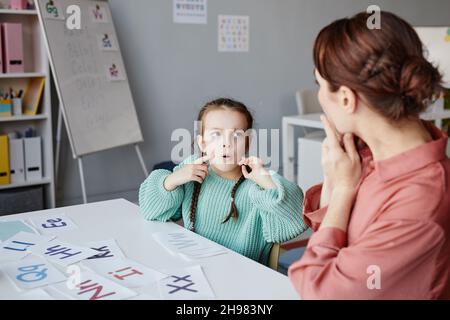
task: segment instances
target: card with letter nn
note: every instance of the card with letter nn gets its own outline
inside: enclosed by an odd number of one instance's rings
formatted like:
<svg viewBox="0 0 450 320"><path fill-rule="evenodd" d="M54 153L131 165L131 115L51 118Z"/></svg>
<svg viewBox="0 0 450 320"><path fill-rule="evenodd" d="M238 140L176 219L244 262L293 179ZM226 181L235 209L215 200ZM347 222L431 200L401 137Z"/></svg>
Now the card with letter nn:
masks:
<svg viewBox="0 0 450 320"><path fill-rule="evenodd" d="M117 284L112 281L90 272L82 272L79 283L69 286L64 283L58 284L50 287L73 299L80 300L122 300L137 296L137 293L127 288Z"/></svg>

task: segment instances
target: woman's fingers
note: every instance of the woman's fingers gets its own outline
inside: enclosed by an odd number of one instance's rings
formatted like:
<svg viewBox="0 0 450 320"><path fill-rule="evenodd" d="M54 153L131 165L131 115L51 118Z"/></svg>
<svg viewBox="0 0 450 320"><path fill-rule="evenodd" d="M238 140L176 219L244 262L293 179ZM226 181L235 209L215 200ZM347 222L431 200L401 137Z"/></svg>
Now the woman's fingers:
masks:
<svg viewBox="0 0 450 320"><path fill-rule="evenodd" d="M336 146L340 146L340 142L337 134L335 130L330 123L326 116L322 115L321 118L322 123L324 124L324 128L327 136L329 145L333 147Z"/></svg>
<svg viewBox="0 0 450 320"><path fill-rule="evenodd" d="M353 134L349 133L346 133L344 137L344 145L346 153L347 153L352 160L357 160L359 159L359 155L357 150L355 144L353 137L354 137Z"/></svg>

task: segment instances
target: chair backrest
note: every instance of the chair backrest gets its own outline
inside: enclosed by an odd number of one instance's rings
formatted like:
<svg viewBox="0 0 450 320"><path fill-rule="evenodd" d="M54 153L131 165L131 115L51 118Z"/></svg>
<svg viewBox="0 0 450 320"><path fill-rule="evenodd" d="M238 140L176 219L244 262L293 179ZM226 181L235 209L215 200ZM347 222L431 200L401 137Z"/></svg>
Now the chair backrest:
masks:
<svg viewBox="0 0 450 320"><path fill-rule="evenodd" d="M317 96L318 90L308 89L304 90L300 90L296 92L296 99L298 111L300 115L303 115L313 113L317 113L322 112L322 109L318 100Z"/></svg>
<svg viewBox="0 0 450 320"><path fill-rule="evenodd" d="M280 254L281 245L277 243L273 244L273 245L269 255L268 266L270 268L274 270L274 271L278 271L279 258Z"/></svg>

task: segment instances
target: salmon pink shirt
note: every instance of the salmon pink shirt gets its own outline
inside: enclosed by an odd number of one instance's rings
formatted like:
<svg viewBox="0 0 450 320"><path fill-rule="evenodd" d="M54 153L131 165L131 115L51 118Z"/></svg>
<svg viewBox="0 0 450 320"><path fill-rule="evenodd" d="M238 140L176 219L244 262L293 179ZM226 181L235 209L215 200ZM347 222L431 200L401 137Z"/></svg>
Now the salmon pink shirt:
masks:
<svg viewBox="0 0 450 320"><path fill-rule="evenodd" d="M306 193L303 213L305 222L315 231L311 237L303 257L289 268L289 277L302 299L450 299L450 161L446 154L448 136L431 124L425 124L433 137L433 141L388 159L374 162L368 147L361 152L363 172L355 202L351 213L347 232L336 228L325 228L318 230L328 207L319 208L322 185L313 187Z"/></svg>

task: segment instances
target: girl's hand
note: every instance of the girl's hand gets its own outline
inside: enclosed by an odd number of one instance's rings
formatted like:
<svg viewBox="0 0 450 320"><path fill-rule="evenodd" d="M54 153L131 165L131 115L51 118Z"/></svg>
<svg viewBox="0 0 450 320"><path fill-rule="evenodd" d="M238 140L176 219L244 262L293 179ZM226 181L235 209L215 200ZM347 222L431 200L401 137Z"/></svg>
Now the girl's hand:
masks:
<svg viewBox="0 0 450 320"><path fill-rule="evenodd" d="M276 186L271 177L269 172L264 168L262 160L256 157L251 157L249 158L243 158L239 163L240 166L242 166L242 172L245 178L253 181L261 187L265 189L276 189ZM252 172L248 172L246 166L250 167L251 171Z"/></svg>
<svg viewBox="0 0 450 320"><path fill-rule="evenodd" d="M348 192L355 193L358 184L361 176L361 161L354 142L354 135L347 133L342 137L343 145L341 147L340 138L326 117L322 115L321 119L324 124L325 131L327 136L322 147L322 162L323 170L326 182L327 193L331 194L337 189ZM322 199L326 201L327 203L327 199Z"/></svg>
<svg viewBox="0 0 450 320"><path fill-rule="evenodd" d="M167 177L164 182L164 188L168 191L173 191L178 187L188 182L192 181L202 183L208 174L208 165L206 162L212 159L212 155L208 155L198 159L191 164L187 164Z"/></svg>

